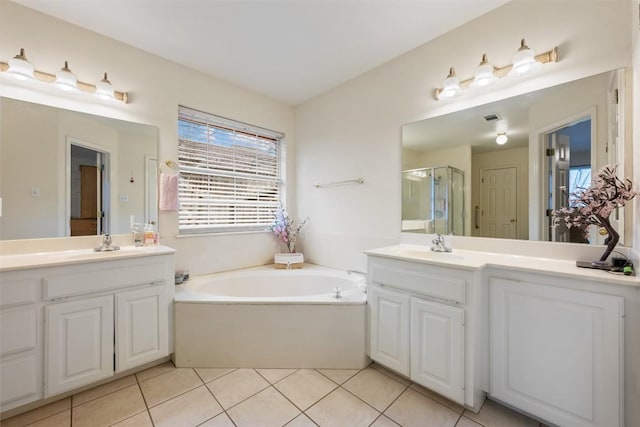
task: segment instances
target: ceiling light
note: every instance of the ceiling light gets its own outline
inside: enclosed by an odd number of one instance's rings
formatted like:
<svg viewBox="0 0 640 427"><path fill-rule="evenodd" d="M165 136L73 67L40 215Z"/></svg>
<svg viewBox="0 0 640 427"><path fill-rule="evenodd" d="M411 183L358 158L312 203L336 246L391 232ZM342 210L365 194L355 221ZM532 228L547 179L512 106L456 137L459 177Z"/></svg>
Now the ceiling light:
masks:
<svg viewBox="0 0 640 427"><path fill-rule="evenodd" d="M20 53L13 58L8 61L8 68L6 72L8 76L12 77L18 80L25 80L34 79L34 67L27 59L24 52L24 49L20 48Z"/></svg>
<svg viewBox="0 0 640 427"><path fill-rule="evenodd" d="M520 47L513 58L513 63L511 71L509 72L509 76L516 77L520 77L533 74L539 69L542 64L536 60L534 51L526 45L525 39L522 39Z"/></svg>
<svg viewBox="0 0 640 427"><path fill-rule="evenodd" d="M508 138L505 132L499 132L497 135L496 139L496 143L499 145L505 145L508 140Z"/></svg>
<svg viewBox="0 0 640 427"><path fill-rule="evenodd" d="M458 78L455 73L455 68L451 67L448 75L443 84L443 88L438 95L439 99L445 99L452 98L456 96L461 92L460 83Z"/></svg>
<svg viewBox="0 0 640 427"><path fill-rule="evenodd" d="M66 60L63 68L59 70L56 74L55 84L61 89L67 91L78 91L77 78L71 71L68 67L68 63Z"/></svg>
<svg viewBox="0 0 640 427"><path fill-rule="evenodd" d="M96 84L96 95L102 99L108 100L115 99L115 92L113 87L107 77L106 71L104 74L104 78Z"/></svg>
<svg viewBox="0 0 640 427"><path fill-rule="evenodd" d="M498 79L494 73L494 67L488 62L486 54L483 54L481 62L475 72L474 78L470 85L470 87L474 88L479 87L484 87L496 82Z"/></svg>

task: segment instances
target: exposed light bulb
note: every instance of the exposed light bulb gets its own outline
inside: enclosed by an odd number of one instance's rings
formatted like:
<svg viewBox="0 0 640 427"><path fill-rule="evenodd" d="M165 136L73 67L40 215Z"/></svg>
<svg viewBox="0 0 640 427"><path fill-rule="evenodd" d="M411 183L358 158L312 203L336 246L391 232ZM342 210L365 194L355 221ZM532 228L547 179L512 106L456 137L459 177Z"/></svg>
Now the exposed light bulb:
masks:
<svg viewBox="0 0 640 427"><path fill-rule="evenodd" d="M110 100L115 99L115 92L113 87L107 77L106 71L104 74L104 78L96 84L96 90L95 94L102 99L106 100Z"/></svg>
<svg viewBox="0 0 640 427"><path fill-rule="evenodd" d="M23 81L27 80L34 79L34 67L27 59L23 48L21 48L19 54L12 58L8 62L9 67L6 73L6 75L15 79Z"/></svg>
<svg viewBox="0 0 640 427"><path fill-rule="evenodd" d="M473 88L484 87L496 82L498 79L494 74L494 67L488 62L486 54L483 54L481 62L475 72L474 79L470 85Z"/></svg>
<svg viewBox="0 0 640 427"><path fill-rule="evenodd" d="M55 83L59 88L65 91L78 91L77 78L71 71L68 66L68 62L66 60L63 68L59 70L56 74L56 78Z"/></svg>

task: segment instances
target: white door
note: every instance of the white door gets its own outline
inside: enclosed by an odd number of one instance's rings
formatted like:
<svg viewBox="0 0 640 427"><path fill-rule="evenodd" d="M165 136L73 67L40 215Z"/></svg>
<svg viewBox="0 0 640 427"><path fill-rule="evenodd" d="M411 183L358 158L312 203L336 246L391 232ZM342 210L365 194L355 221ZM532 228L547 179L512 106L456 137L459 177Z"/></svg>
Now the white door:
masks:
<svg viewBox="0 0 640 427"><path fill-rule="evenodd" d="M370 357L377 362L404 375L409 376L409 315L410 305L408 296L400 293L383 289L378 286L371 286L368 291L370 342Z"/></svg>
<svg viewBox="0 0 640 427"><path fill-rule="evenodd" d="M570 171L570 152L571 142L568 136L556 133L548 134L548 152L547 156L549 160L549 189L551 193L549 196L549 211L556 210L568 206L569 202L570 185L569 181ZM568 242L570 240L568 229L564 223L560 222L557 226L553 227L553 217L548 214L550 241Z"/></svg>
<svg viewBox="0 0 640 427"><path fill-rule="evenodd" d="M624 299L620 297L498 278L490 278L490 394L502 401L557 425L581 427L594 426L611 427L624 425L624 418L621 414L623 398L623 371L622 356Z"/></svg>
<svg viewBox="0 0 640 427"><path fill-rule="evenodd" d="M46 318L46 347L47 351L46 362L46 397L90 383L113 375L114 339L113 296L109 295L100 297L47 305L45 310Z"/></svg>
<svg viewBox="0 0 640 427"><path fill-rule="evenodd" d="M460 404L464 404L464 309L414 298L411 299L411 379L416 382Z"/></svg>
<svg viewBox="0 0 640 427"><path fill-rule="evenodd" d="M510 238L515 239L517 235L517 170L514 166L505 168L485 169L481 170L481 211L480 232L482 237Z"/></svg>
<svg viewBox="0 0 640 427"><path fill-rule="evenodd" d="M168 317L165 286L154 286L147 288L125 292L116 294L116 323L117 327L116 360L116 372L121 372L168 355Z"/></svg>

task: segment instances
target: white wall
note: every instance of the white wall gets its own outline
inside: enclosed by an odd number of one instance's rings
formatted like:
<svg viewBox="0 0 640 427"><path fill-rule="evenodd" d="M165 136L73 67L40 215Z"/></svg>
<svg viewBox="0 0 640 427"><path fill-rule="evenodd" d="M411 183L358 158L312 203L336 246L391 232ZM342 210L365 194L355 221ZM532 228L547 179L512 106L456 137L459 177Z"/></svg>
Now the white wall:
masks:
<svg viewBox="0 0 640 427"><path fill-rule="evenodd" d="M296 118L298 177L298 207L300 215L311 217L304 241L304 251L315 263L344 268L364 268L365 258L361 251L374 247L398 242L400 238L401 180L401 125L423 119L630 65L631 57L630 0L573 2L567 1L518 1L509 3L410 52L297 107ZM483 94L464 96L450 102L434 101L433 90L441 84L450 66L454 66L462 79L472 76L482 54L486 53L496 66L509 64L522 36L534 50L543 51L559 46L559 63L545 65L539 74L530 79L501 84L500 88ZM314 191L312 183L317 180L339 180L361 176L366 180L364 185Z"/></svg>
<svg viewBox="0 0 640 427"><path fill-rule="evenodd" d="M632 28L632 52L633 57L632 62L632 89L633 93L632 100L632 117L633 161L634 181L636 184L636 189L640 189L640 86L640 1L634 0L633 5L633 10L631 14ZM636 269L640 272L640 264L638 260L640 256L640 197L636 197L634 207L634 242L633 247L635 251Z"/></svg>
<svg viewBox="0 0 640 427"><path fill-rule="evenodd" d="M36 91L28 87L11 85L0 78L0 95L95 114L157 126L159 130L159 160L177 159L177 110L179 104L285 133L289 159L286 166L289 174L295 175L295 154L294 111L292 107L223 81L209 77L171 62L8 1L1 1L0 6L0 57L4 62L16 55L20 48L25 48L27 56L38 70L54 72L67 60L74 73L83 81L98 81L106 70L116 90L127 91L130 97L130 104L107 105L76 98L66 98L55 92ZM277 249L277 240L267 233L251 233L231 236L199 237L176 239L178 218L176 212L162 212L159 217L161 242L178 249L176 267L190 269L194 274L267 263ZM291 211L295 215L295 182L292 178L286 191ZM242 252L234 249L251 248Z"/></svg>

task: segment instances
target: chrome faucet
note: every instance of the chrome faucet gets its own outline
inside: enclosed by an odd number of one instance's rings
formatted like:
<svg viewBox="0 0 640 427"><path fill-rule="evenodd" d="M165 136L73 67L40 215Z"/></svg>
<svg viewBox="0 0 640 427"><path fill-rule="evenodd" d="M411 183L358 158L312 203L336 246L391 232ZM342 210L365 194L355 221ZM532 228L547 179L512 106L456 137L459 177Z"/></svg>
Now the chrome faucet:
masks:
<svg viewBox="0 0 640 427"><path fill-rule="evenodd" d="M443 235L439 234L435 234L435 238L432 241L433 246L429 249L432 251L437 252L452 252L451 248L447 247L446 244L445 240Z"/></svg>
<svg viewBox="0 0 640 427"><path fill-rule="evenodd" d="M94 248L94 251L99 252L115 251L120 249L120 247L118 246L112 245L112 238L110 234L104 234L103 237L101 246Z"/></svg>

